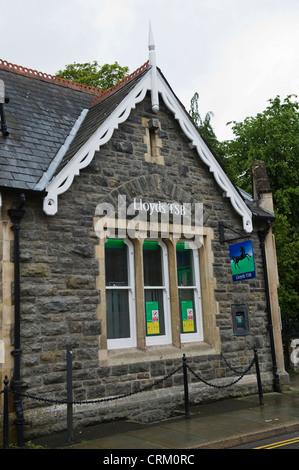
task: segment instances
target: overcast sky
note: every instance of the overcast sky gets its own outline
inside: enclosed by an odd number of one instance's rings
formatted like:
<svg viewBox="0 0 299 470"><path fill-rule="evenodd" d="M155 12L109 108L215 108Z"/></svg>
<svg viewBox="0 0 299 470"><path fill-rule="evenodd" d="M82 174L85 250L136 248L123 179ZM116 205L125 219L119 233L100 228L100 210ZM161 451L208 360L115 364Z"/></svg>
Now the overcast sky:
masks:
<svg viewBox="0 0 299 470"><path fill-rule="evenodd" d="M203 117L209 110L215 114L212 123L219 141L233 136L227 121L242 121L248 116L253 116L266 108L268 99L279 95L283 98L290 94L299 94L299 0L0 0L0 59L53 75L67 64L75 62L91 62L96 59L100 64L117 62L122 66L127 65L132 72L148 60L148 28L151 21L156 47L157 63L176 94L188 111L193 93L198 92L200 113Z"/></svg>

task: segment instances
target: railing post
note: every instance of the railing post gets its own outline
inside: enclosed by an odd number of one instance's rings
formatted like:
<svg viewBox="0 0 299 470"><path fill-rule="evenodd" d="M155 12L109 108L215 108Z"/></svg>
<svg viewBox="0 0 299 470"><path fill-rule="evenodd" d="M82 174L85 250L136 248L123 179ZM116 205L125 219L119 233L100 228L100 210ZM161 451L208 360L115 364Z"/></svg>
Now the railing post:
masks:
<svg viewBox="0 0 299 470"><path fill-rule="evenodd" d="M259 395L260 405L263 405L264 403L263 398L263 394L261 380L259 364L257 349L255 347L254 349L254 357L256 370L258 389Z"/></svg>
<svg viewBox="0 0 299 470"><path fill-rule="evenodd" d="M186 419L189 419L190 418L189 409L189 398L188 385L187 366L186 357L184 353L183 356L183 365L184 383L184 390L185 408L185 415Z"/></svg>
<svg viewBox="0 0 299 470"><path fill-rule="evenodd" d="M67 345L67 438L68 442L74 441L73 440L73 407L72 403L73 399L72 382L72 347L71 345Z"/></svg>
<svg viewBox="0 0 299 470"><path fill-rule="evenodd" d="M3 449L7 449L9 446L9 401L8 396L9 392L8 385L9 382L7 376L5 376L4 385L4 398L3 419Z"/></svg>

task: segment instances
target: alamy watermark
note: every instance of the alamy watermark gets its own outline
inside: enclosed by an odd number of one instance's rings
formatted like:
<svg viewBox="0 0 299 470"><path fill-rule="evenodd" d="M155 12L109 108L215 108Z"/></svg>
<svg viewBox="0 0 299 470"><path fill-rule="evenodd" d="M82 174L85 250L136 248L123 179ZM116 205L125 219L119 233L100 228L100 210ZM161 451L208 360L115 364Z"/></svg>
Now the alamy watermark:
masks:
<svg viewBox="0 0 299 470"><path fill-rule="evenodd" d="M111 203L105 202L101 202L96 206L94 227L96 235L100 238L114 237L123 238L128 237L132 239L137 238L167 238L171 235L175 238L183 238L193 242L194 247L200 247L202 244L203 228L203 203L197 203L193 205L189 203L180 204L176 202L169 203L161 201L147 201L140 198L134 198L130 204L127 204L127 199L125 195L119 195L118 198L117 208Z"/></svg>

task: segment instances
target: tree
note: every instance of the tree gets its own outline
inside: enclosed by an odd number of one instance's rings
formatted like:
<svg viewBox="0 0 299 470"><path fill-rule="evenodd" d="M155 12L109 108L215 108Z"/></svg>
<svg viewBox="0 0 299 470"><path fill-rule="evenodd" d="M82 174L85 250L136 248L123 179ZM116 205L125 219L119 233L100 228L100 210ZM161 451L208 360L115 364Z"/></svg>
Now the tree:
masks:
<svg viewBox="0 0 299 470"><path fill-rule="evenodd" d="M191 107L189 113L195 125L198 129L201 135L207 144L216 156L223 159L223 147L222 143L218 141L217 137L211 124L211 120L214 115L210 110L203 119L199 113L199 108L198 103L199 99L199 95L196 91L191 100Z"/></svg>
<svg viewBox="0 0 299 470"><path fill-rule="evenodd" d="M255 117L247 117L244 122L238 123L234 121L232 129L236 137L224 143L225 158L224 165L228 173L236 184L246 191L251 192L251 165L254 160L261 160L265 162L273 195L276 219L273 229L276 239L278 265L281 288L279 292L280 304L283 316L298 317L299 307L299 242L298 238L299 228L299 104L294 95L289 95L282 102L279 96L269 100L270 105L262 113L258 113Z"/></svg>
<svg viewBox="0 0 299 470"><path fill-rule="evenodd" d="M90 63L77 63L75 62L66 66L64 70L59 70L56 74L56 76L63 78L86 85L99 88L106 90L110 88L124 78L129 73L129 69L127 66L121 67L116 61L113 65L107 64L100 66L97 61Z"/></svg>
<svg viewBox="0 0 299 470"><path fill-rule="evenodd" d="M256 159L265 161L273 196L276 219L273 228L276 240L277 258L280 282L279 299L283 317L299 318L299 241L298 237L299 229L299 105L295 95L289 95L282 102L279 96L269 100L269 105L262 113L258 113L255 117L248 117L242 122L231 121L232 129L235 135L234 139L219 143L211 125L211 111L202 119L198 111L198 93L195 93L191 101L190 115L202 136L213 152L219 159L228 175L236 185L248 192L252 193L251 165Z"/></svg>

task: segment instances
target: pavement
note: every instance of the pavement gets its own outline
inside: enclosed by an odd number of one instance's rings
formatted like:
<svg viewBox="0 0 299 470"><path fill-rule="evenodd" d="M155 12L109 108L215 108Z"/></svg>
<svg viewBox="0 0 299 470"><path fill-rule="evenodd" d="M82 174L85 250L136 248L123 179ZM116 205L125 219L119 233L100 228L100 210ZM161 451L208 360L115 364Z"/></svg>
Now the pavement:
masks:
<svg viewBox="0 0 299 470"><path fill-rule="evenodd" d="M255 395L218 401L190 407L190 418L186 419L184 409L177 410L177 416L164 421L148 424L143 424L126 421L117 421L84 428L80 430L74 430L73 441L68 443L66 433L61 433L34 440L34 445L42 445L49 449L87 450L96 449L108 450L133 449L179 450L214 449L227 449L270 437L275 437L287 433L299 431L299 374L291 377L290 389L281 393L264 393L263 398L264 404L260 405L259 395Z"/></svg>

